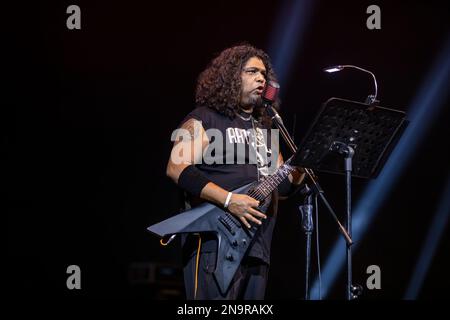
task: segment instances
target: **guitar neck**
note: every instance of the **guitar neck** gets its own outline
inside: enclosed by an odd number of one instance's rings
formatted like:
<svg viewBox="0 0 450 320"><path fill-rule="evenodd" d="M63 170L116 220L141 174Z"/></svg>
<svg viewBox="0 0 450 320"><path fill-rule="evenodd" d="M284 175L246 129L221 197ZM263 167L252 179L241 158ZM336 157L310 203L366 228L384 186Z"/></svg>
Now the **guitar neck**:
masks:
<svg viewBox="0 0 450 320"><path fill-rule="evenodd" d="M295 170L295 167L291 166L287 162L280 166L275 173L267 177L256 185L255 187L250 190L247 194L251 196L257 200L261 201L266 198L282 183L284 179L286 179L291 172Z"/></svg>

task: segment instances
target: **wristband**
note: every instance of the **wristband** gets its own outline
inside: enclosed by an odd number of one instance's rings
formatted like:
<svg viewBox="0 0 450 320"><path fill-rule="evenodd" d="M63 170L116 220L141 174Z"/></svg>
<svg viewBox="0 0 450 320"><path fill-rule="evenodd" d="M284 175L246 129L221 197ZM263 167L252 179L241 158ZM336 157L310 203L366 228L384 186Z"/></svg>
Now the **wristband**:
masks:
<svg viewBox="0 0 450 320"><path fill-rule="evenodd" d="M206 176L206 175L193 165L190 165L184 169L181 173L178 179L178 186L179 186L193 195L199 197L202 190L210 181Z"/></svg>
<svg viewBox="0 0 450 320"><path fill-rule="evenodd" d="M227 208L229 204L232 194L233 193L229 192L226 199L224 206L224 208Z"/></svg>

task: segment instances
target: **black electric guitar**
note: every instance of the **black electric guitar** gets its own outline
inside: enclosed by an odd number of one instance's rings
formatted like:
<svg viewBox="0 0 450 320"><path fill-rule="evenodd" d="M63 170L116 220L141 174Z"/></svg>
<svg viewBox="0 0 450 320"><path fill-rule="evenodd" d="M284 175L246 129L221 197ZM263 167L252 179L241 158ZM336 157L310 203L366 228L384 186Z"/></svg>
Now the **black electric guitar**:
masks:
<svg viewBox="0 0 450 320"><path fill-rule="evenodd" d="M210 203L206 202L194 208L174 216L147 228L151 232L162 238L170 237L176 234L187 233L199 233L212 232L216 233L218 242L218 251L215 271L213 273L217 281L222 292L226 292L237 269L249 247L255 234L258 229L259 225L253 224L251 228L246 227L231 213ZM277 187L295 168L289 165L290 158L271 175L266 177L260 181L248 184L232 191L233 193L246 194L261 202L257 209L261 212L265 213L269 206L271 199L270 195Z"/></svg>

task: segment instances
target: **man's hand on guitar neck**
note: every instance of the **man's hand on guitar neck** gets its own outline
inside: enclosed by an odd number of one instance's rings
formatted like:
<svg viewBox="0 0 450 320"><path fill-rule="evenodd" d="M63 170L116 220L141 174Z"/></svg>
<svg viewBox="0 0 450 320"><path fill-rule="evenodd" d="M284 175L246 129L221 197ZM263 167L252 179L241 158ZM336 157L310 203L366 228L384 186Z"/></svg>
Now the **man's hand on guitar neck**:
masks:
<svg viewBox="0 0 450 320"><path fill-rule="evenodd" d="M256 209L259 205L259 201L247 195L241 194L232 194L229 205L228 206L228 210L237 217L249 228L251 227L249 221L253 222L261 226L262 222L256 218L265 219L268 217Z"/></svg>

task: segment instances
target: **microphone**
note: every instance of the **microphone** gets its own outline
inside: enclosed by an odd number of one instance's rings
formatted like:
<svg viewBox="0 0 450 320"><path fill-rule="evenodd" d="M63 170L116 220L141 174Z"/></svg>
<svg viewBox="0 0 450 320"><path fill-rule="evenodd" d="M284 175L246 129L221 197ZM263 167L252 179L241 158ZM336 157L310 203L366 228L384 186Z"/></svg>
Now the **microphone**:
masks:
<svg viewBox="0 0 450 320"><path fill-rule="evenodd" d="M280 86L277 82L273 81L268 81L265 87L261 96L264 107L267 107L271 105L276 101L280 87Z"/></svg>
<svg viewBox="0 0 450 320"><path fill-rule="evenodd" d="M271 118L272 120L275 118L283 125L283 121L276 110L272 105L276 100L280 89L280 85L276 82L271 80L267 82L265 87L261 96L261 101L264 107Z"/></svg>

